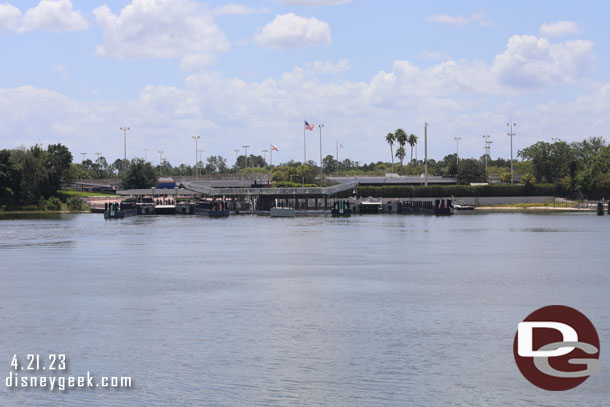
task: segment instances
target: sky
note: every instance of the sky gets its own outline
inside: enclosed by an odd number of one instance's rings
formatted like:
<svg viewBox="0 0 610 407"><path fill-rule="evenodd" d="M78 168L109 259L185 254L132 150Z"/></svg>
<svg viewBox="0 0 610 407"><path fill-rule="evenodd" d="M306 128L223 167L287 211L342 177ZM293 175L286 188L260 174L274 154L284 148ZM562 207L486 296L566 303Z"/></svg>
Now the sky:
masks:
<svg viewBox="0 0 610 407"><path fill-rule="evenodd" d="M336 144L340 143L339 157L363 162L390 161L390 150L384 135L400 128L419 137L417 157L423 159L424 123L428 123L428 155L436 160L459 150L460 157L480 157L484 152L484 135L491 135L491 157L510 157L509 122L514 124L513 153L540 140L551 142L554 137L571 142L594 136L610 139L610 31L607 18L610 13L610 1L513 1L509 2L463 1L410 2L399 0L260 0L235 2L183 0L81 1L59 0L0 0L0 148L63 143L74 153L76 163L84 157L95 159L98 152L111 161L124 155L124 135L120 128L127 127L127 158L145 157L157 165L160 154L172 164L195 162L195 135L203 156L224 155L232 165L236 149L259 155L272 144L280 149L273 156L274 163L303 159L304 120L317 125L322 124L322 153L336 155ZM306 132L307 159L320 160L320 128Z"/></svg>

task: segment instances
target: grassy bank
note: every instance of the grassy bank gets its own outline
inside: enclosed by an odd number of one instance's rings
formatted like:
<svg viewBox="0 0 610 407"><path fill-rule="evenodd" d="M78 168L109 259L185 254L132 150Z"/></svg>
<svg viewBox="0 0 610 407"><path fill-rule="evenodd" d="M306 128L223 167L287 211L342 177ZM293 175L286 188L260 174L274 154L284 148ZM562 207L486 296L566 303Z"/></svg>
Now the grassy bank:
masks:
<svg viewBox="0 0 610 407"><path fill-rule="evenodd" d="M110 194L98 192L91 192L79 191L67 189L62 189L64 190L59 190L58 193L70 196L85 197L91 197L102 196L115 197L118 195L114 194Z"/></svg>

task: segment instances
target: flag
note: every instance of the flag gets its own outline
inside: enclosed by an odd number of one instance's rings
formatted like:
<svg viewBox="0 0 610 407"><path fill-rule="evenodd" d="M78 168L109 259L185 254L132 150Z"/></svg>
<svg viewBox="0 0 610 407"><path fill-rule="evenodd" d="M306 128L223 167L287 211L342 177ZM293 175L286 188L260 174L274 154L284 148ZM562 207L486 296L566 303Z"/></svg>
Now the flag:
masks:
<svg viewBox="0 0 610 407"><path fill-rule="evenodd" d="M279 151L277 146L271 145L271 150L274 151Z"/></svg>
<svg viewBox="0 0 610 407"><path fill-rule="evenodd" d="M304 123L306 131L307 130L313 131L315 127L315 125L313 124L311 124L306 121Z"/></svg>
<svg viewBox="0 0 610 407"><path fill-rule="evenodd" d="M344 148L342 144L339 144L339 146L342 150Z"/></svg>

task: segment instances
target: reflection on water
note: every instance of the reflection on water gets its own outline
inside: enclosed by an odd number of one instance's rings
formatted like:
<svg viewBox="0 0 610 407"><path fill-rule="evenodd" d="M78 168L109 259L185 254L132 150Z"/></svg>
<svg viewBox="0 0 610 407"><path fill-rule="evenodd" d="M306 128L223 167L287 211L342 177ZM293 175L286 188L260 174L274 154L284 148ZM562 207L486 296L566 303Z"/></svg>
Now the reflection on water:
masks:
<svg viewBox="0 0 610 407"><path fill-rule="evenodd" d="M448 217L368 216L339 219L316 217L285 219L245 216L217 219L175 216L151 216L105 221L101 215L67 215L42 219L26 218L0 221L0 329L0 371L5 377L13 354L62 352L68 354L70 374L131 375L136 386L129 390L74 390L64 394L0 387L0 405L112 406L117 405L154 406L177 405L359 406L430 405L601 405L609 403L608 352L601 351L602 372L575 390L558 394L539 391L522 378L513 361L512 342L518 322L535 309L548 304L567 304L584 312L598 328L602 348L610 342L608 237L610 219L589 214L536 215L505 213Z"/></svg>

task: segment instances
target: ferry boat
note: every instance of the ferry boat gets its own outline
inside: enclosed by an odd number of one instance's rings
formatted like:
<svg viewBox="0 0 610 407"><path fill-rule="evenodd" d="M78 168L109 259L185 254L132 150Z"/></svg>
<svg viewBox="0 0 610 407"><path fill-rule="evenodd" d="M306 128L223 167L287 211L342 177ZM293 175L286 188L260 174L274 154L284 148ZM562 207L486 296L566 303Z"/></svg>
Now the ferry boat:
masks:
<svg viewBox="0 0 610 407"><path fill-rule="evenodd" d="M105 203L104 218L107 219L120 219L137 215L136 200L134 199L129 199L116 203Z"/></svg>
<svg viewBox="0 0 610 407"><path fill-rule="evenodd" d="M212 218L227 217L230 215L229 211L226 207L226 203L222 201L216 200L209 201L203 200L196 203L194 207L194 215L206 215Z"/></svg>
<svg viewBox="0 0 610 407"><path fill-rule="evenodd" d="M350 217L351 215L351 210L349 201L345 200L340 200L334 203L332 210L331 208L331 215L334 217Z"/></svg>

